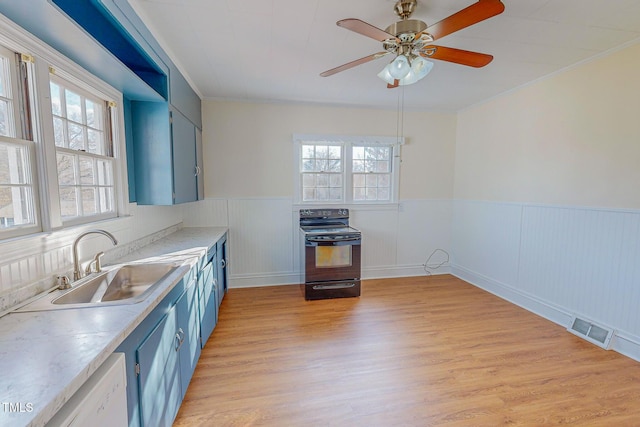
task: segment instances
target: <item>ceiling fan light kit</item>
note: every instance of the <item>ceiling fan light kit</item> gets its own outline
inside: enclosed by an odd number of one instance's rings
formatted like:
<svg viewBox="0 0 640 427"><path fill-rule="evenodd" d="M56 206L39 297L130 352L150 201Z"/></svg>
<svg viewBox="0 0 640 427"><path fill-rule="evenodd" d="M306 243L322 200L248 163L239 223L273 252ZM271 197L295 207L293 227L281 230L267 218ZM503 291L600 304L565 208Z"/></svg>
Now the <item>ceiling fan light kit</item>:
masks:
<svg viewBox="0 0 640 427"><path fill-rule="evenodd" d="M386 66L378 75L378 77L385 81L390 87L409 85L415 83L425 77L430 72L434 65L434 63L419 56L417 56L411 59L411 65L407 73L403 76L398 78L392 75L391 71L394 63L399 58L397 58Z"/></svg>
<svg viewBox="0 0 640 427"><path fill-rule="evenodd" d="M497 15L504 11L504 4L499 0L481 0L430 26L419 20L409 18L417 6L417 0L397 0L393 10L402 20L390 25L384 30L355 18L345 19L337 22L338 26L342 27L382 42L384 51L367 56L321 73L324 78L390 54L397 55L377 76L387 82L389 88L415 83L426 76L433 67L433 63L423 58L436 59L477 68L485 66L492 61L493 56L454 48L432 45L435 40Z"/></svg>

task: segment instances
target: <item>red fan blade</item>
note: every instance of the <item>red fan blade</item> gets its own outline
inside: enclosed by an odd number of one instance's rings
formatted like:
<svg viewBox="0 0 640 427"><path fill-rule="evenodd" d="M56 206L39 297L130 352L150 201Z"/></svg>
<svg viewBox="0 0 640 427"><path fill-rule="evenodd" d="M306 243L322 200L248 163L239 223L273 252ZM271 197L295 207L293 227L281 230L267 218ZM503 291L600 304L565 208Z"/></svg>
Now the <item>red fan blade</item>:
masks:
<svg viewBox="0 0 640 427"><path fill-rule="evenodd" d="M371 61L379 58L390 53L385 51L386 52L379 52L359 59L342 65L338 67L322 72L319 76L325 77L330 76L337 73L351 68Z"/></svg>
<svg viewBox="0 0 640 427"><path fill-rule="evenodd" d="M395 35L386 32L376 27L361 20L353 18L337 21L338 26L345 28L376 40L382 42L386 40L391 39L399 41Z"/></svg>
<svg viewBox="0 0 640 427"><path fill-rule="evenodd" d="M475 52L442 46L429 45L424 47L420 53L422 57L441 60L477 68L483 67L491 62L494 59L492 55Z"/></svg>
<svg viewBox="0 0 640 427"><path fill-rule="evenodd" d="M436 40L499 14L503 12L505 8L503 3L499 0L479 0L478 2L428 27L426 31Z"/></svg>

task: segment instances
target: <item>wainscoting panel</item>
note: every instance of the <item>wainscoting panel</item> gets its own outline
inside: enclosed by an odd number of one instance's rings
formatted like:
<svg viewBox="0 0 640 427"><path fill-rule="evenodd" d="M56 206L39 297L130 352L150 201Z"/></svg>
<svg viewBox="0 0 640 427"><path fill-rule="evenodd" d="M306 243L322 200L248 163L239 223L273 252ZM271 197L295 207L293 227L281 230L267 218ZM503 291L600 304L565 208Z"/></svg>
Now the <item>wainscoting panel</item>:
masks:
<svg viewBox="0 0 640 427"><path fill-rule="evenodd" d="M425 274L429 272L433 274L448 273L451 245L452 200L406 200L401 202L398 215L397 255L396 264L410 268L409 274ZM425 270L423 265L429 257L429 269ZM441 264L439 268L433 268Z"/></svg>
<svg viewBox="0 0 640 427"><path fill-rule="evenodd" d="M228 199L229 244L231 260L230 265L230 274L233 279L253 279L255 287L261 284L270 284L280 276L291 276L295 271L292 253L293 241L293 232L291 224L291 199L279 198L281 199L271 198L267 199ZM260 283L262 276L265 283Z"/></svg>
<svg viewBox="0 0 640 427"><path fill-rule="evenodd" d="M191 203L182 204L183 221L184 227L205 227L228 226L228 203L227 199L222 199L208 198L203 200Z"/></svg>
<svg viewBox="0 0 640 427"><path fill-rule="evenodd" d="M518 270L520 235L520 224L522 213L522 207L515 204L497 204L478 202L455 201L452 228L453 244L453 263L483 276L489 277L498 282L512 285L518 282Z"/></svg>
<svg viewBox="0 0 640 427"><path fill-rule="evenodd" d="M640 214L629 212L528 206L524 208L522 229L521 278L519 285L521 289L562 306L572 313L582 314L593 320L640 335L639 299L638 282L640 278Z"/></svg>
<svg viewBox="0 0 640 427"><path fill-rule="evenodd" d="M546 206L456 200L454 204L453 223L453 272L462 278L565 326L573 315L577 315L616 330L616 335L612 343L613 348L640 361L640 218L640 212L633 211L576 207Z"/></svg>

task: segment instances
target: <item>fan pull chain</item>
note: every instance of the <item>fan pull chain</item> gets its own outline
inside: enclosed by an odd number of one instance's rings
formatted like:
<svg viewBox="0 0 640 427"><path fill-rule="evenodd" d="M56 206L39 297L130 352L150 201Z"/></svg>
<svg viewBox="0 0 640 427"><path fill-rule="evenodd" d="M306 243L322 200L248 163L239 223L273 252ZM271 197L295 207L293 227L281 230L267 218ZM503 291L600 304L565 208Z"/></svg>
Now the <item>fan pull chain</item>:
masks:
<svg viewBox="0 0 640 427"><path fill-rule="evenodd" d="M404 89L404 85L399 88L400 92L398 93L397 116L397 120L396 133L397 143L400 143L402 138L404 137L404 95L405 97Z"/></svg>

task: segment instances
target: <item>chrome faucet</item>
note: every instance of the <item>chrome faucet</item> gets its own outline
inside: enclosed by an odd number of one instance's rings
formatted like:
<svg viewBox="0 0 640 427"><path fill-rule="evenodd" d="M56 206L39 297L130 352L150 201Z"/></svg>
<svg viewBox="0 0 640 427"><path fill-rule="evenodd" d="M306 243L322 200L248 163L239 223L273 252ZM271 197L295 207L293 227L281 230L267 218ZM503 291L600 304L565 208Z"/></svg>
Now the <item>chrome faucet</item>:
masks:
<svg viewBox="0 0 640 427"><path fill-rule="evenodd" d="M77 247L80 240L85 236L89 234L101 234L105 236L110 238L114 246L118 244L117 239L110 233L104 230L98 229L89 230L80 234L74 241L73 246L73 256L74 270L73 274L74 278L74 281L78 280L82 278L82 274L78 257L78 252ZM99 262L99 256L95 255L98 259L93 261Z"/></svg>

